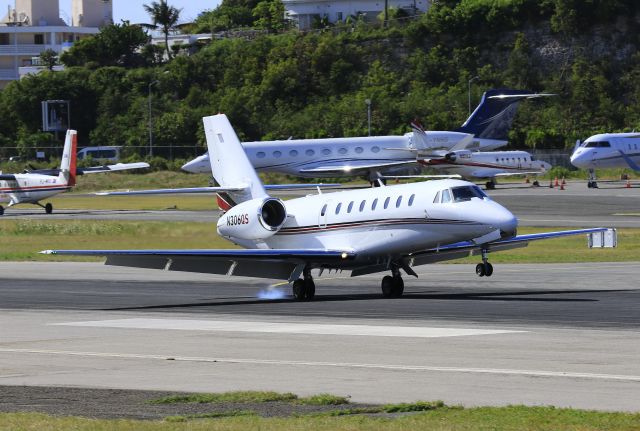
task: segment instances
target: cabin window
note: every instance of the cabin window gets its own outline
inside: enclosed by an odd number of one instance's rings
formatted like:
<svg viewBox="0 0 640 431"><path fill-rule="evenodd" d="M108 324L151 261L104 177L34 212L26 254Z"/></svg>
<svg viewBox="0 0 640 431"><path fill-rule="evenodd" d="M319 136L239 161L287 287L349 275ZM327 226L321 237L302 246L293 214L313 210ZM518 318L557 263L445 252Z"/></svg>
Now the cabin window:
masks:
<svg viewBox="0 0 640 431"><path fill-rule="evenodd" d="M264 152L261 151L256 153L257 158L264 158L266 156L265 152Z"/></svg>
<svg viewBox="0 0 640 431"><path fill-rule="evenodd" d="M341 148L338 150L339 154L343 154L341 155L347 154L347 149L345 148Z"/></svg>
<svg viewBox="0 0 640 431"><path fill-rule="evenodd" d="M384 205L384 209L387 209L390 201L390 197L387 197L385 200Z"/></svg>
<svg viewBox="0 0 640 431"><path fill-rule="evenodd" d="M296 150L291 150L289 153L289 154L291 157L295 157L298 156L298 151Z"/></svg>
<svg viewBox="0 0 640 431"><path fill-rule="evenodd" d="M499 162L499 158L496 158L496 162Z"/></svg>
<svg viewBox="0 0 640 431"><path fill-rule="evenodd" d="M367 201L363 200L360 205L359 210L359 212L362 212L364 210L366 202Z"/></svg>
<svg viewBox="0 0 640 431"><path fill-rule="evenodd" d="M408 206L412 206L415 198L415 194L412 194L409 199L408 204Z"/></svg>
<svg viewBox="0 0 640 431"><path fill-rule="evenodd" d="M329 155L331 154L331 150L327 148L326 148L322 150L322 154L325 155Z"/></svg>
<svg viewBox="0 0 640 431"><path fill-rule="evenodd" d="M447 203L451 202L451 195L449 190L447 189L446 189L442 191L442 203Z"/></svg>
<svg viewBox="0 0 640 431"><path fill-rule="evenodd" d="M342 203L338 203L338 205L336 207L335 213L337 216L340 212Z"/></svg>
<svg viewBox="0 0 640 431"><path fill-rule="evenodd" d="M321 216L325 216L327 208L327 204L325 204L322 208L321 212Z"/></svg>
<svg viewBox="0 0 640 431"><path fill-rule="evenodd" d="M349 213L351 213L354 203L355 202L351 201L348 206L347 211Z"/></svg>
<svg viewBox="0 0 640 431"><path fill-rule="evenodd" d="M361 147L356 147L355 150L356 153L360 154L365 150Z"/></svg>
<svg viewBox="0 0 640 431"><path fill-rule="evenodd" d="M438 191L434 198L433 203L439 203L440 201L440 191Z"/></svg>
<svg viewBox="0 0 640 431"><path fill-rule="evenodd" d="M280 158L282 154L282 152L280 151L275 151L274 150L273 155L276 158Z"/></svg>
<svg viewBox="0 0 640 431"><path fill-rule="evenodd" d="M309 150L306 150L305 154L308 156L313 156L315 155L315 151L311 149L307 149Z"/></svg>
<svg viewBox="0 0 640 431"><path fill-rule="evenodd" d="M399 208L401 204L402 200L402 196L399 196L397 199L396 204L396 208Z"/></svg>
<svg viewBox="0 0 640 431"><path fill-rule="evenodd" d="M380 148L376 146L375 146L371 148L371 151L374 153L378 153L380 150Z"/></svg>
<svg viewBox="0 0 640 431"><path fill-rule="evenodd" d="M371 209L372 211L375 210L377 205L378 200L376 197L372 203Z"/></svg>

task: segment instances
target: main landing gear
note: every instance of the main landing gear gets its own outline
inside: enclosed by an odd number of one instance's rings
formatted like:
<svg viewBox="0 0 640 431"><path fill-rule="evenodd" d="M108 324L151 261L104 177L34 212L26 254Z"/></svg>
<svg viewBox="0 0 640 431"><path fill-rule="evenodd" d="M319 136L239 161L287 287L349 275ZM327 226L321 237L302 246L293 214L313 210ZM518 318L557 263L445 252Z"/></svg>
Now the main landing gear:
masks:
<svg viewBox="0 0 640 431"><path fill-rule="evenodd" d="M314 299L315 293L315 284L309 270L305 269L303 272L303 278L294 281L292 288L294 297L296 301L310 301Z"/></svg>
<svg viewBox="0 0 640 431"><path fill-rule="evenodd" d="M487 181L485 185L487 191L488 190L494 190L496 186L496 184L495 180L490 180L492 181Z"/></svg>
<svg viewBox="0 0 640 431"><path fill-rule="evenodd" d="M493 266L488 261L488 252L485 248L482 251L482 263L479 263L476 267L476 274L481 277L488 277L492 276L493 272Z"/></svg>
<svg viewBox="0 0 640 431"><path fill-rule="evenodd" d="M4 209L0 204L0 216L3 215L4 215Z"/></svg>
<svg viewBox="0 0 640 431"><path fill-rule="evenodd" d="M51 214L53 210L53 207L51 203L46 203L48 204L43 205L39 202L36 202L35 205L37 205L43 208L44 209L46 214Z"/></svg>
<svg viewBox="0 0 640 431"><path fill-rule="evenodd" d="M401 297L404 291L404 283L402 278L398 267L394 266L392 269L392 275L383 277L381 284L382 294L384 298L397 298Z"/></svg>

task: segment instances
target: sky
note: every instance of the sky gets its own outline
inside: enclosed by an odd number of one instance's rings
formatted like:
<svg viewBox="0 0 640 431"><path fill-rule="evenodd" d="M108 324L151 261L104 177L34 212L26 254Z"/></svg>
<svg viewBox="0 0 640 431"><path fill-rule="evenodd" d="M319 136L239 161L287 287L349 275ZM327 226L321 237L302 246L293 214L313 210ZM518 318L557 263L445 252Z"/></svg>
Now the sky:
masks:
<svg viewBox="0 0 640 431"><path fill-rule="evenodd" d="M128 20L132 23L149 22L149 18L143 8L143 4L149 4L152 0L113 0L114 21ZM169 4L178 8L182 9L180 23L193 21L200 12L209 9L213 9L221 2L218 0L168 0ZM68 22L71 14L71 0L59 0L61 12L61 17ZM0 0L0 21L6 14L7 8L9 5L13 8L15 4L15 0Z"/></svg>

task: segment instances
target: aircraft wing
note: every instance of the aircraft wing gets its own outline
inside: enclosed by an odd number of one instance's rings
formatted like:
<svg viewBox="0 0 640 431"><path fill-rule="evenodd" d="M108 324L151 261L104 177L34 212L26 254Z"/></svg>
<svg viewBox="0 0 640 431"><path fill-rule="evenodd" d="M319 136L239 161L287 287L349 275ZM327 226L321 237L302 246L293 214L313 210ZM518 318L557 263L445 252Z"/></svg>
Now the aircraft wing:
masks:
<svg viewBox="0 0 640 431"><path fill-rule="evenodd" d="M15 175L11 174L0 174L0 180L9 181L16 181L16 179Z"/></svg>
<svg viewBox="0 0 640 431"><path fill-rule="evenodd" d="M618 150L618 151L621 155L630 168L635 171L640 171L640 166L639 166L633 161L631 157L630 157L622 151Z"/></svg>
<svg viewBox="0 0 640 431"><path fill-rule="evenodd" d="M506 172L494 174L493 176L498 177L514 176L521 175L538 175L546 173L542 171L537 171L533 170L535 171L528 171L510 172Z"/></svg>
<svg viewBox="0 0 640 431"><path fill-rule="evenodd" d="M582 229L519 235L513 238L494 241L483 244L478 244L468 241L447 245L437 248L411 254L406 257L407 260L413 260L413 266L462 258L481 254L482 248L486 248L490 252L501 251L525 247L532 241L542 240L607 231L607 228L592 228L588 229Z"/></svg>
<svg viewBox="0 0 640 431"><path fill-rule="evenodd" d="M95 195L102 196L116 196L139 195L175 194L199 194L242 191L247 188L243 186L238 187L200 187L186 188L164 189L154 189L134 191L97 192ZM337 183L321 184L291 184L269 185L264 186L265 190L285 190L308 189L340 187L342 185Z"/></svg>
<svg viewBox="0 0 640 431"><path fill-rule="evenodd" d="M374 169L381 169L389 167L393 167L415 163L417 163L412 160L389 162L385 161L369 163L356 162L347 164L318 166L312 168L302 169L301 168L300 173L309 174L334 174L339 176L346 174L365 174Z"/></svg>
<svg viewBox="0 0 640 431"><path fill-rule="evenodd" d="M60 255L93 256L105 256L107 265L191 272L221 274L287 280L292 281L298 278L306 265L318 267L325 265L329 266L355 259L356 254L350 251L315 249L204 249L200 250L45 250L41 254Z"/></svg>
<svg viewBox="0 0 640 431"><path fill-rule="evenodd" d="M148 168L150 165L144 162L138 162L134 163L119 163L112 165L106 165L93 167L83 168L77 168L77 174L81 175L86 174L98 173L118 171L127 170Z"/></svg>

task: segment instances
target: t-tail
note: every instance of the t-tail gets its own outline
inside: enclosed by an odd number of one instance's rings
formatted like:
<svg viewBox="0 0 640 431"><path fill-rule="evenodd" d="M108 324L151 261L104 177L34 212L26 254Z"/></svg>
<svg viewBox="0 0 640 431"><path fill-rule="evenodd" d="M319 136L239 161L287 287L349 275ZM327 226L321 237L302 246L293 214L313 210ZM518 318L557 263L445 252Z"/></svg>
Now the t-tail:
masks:
<svg viewBox="0 0 640 431"><path fill-rule="evenodd" d="M75 186L76 182L77 140L77 130L68 130L66 135L60 168L59 180L71 187Z"/></svg>
<svg viewBox="0 0 640 431"><path fill-rule="evenodd" d="M507 141L509 132L516 114L520 102L527 99L549 96L553 94L535 93L525 90L503 89L491 89L484 93L480 103L470 116L457 131L474 135L475 138Z"/></svg>
<svg viewBox="0 0 640 431"><path fill-rule="evenodd" d="M221 187L240 190L218 193L218 204L221 209L226 210L240 203L255 199L269 197L262 183L247 156L235 132L226 115L220 114L203 118L204 127L206 136L209 158L213 177Z"/></svg>

